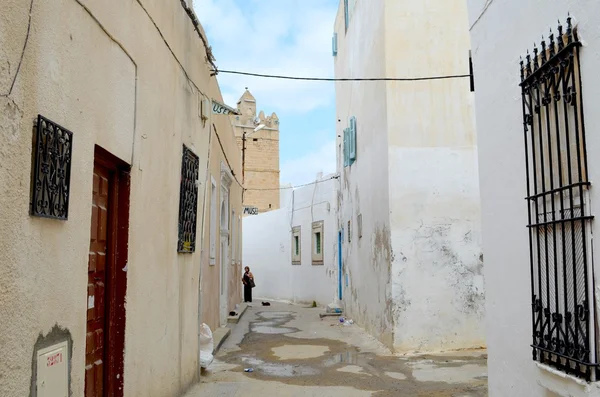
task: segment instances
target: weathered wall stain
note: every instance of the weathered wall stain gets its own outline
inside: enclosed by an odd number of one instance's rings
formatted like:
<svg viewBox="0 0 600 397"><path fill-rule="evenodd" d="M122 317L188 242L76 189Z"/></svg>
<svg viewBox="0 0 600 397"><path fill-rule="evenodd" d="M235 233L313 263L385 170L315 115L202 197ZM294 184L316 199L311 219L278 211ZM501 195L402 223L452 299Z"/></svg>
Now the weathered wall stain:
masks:
<svg viewBox="0 0 600 397"><path fill-rule="evenodd" d="M393 315L394 321L400 332L396 337L395 346L401 350L425 350L438 349L445 345L451 347L470 342L460 340L465 328L476 329L474 321L482 322L484 311L483 265L481 252L469 222L450 219L438 219L432 222L419 221L416 227L403 229L400 255L393 261L394 277L393 290L394 302ZM431 323L427 332L414 333L416 329L411 330L412 319L419 312L430 319L422 322L422 328L427 322ZM483 339L475 337L472 345L483 345ZM446 335L444 327L453 331ZM439 292L446 298L436 296Z"/></svg>

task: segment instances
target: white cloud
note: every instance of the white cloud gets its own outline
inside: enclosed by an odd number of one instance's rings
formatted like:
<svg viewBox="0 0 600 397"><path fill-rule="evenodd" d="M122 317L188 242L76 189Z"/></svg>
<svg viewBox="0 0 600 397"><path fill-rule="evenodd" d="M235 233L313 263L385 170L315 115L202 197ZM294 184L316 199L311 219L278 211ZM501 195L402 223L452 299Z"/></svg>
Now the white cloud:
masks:
<svg viewBox="0 0 600 397"><path fill-rule="evenodd" d="M331 39L338 0L244 0L244 7L234 0L195 0L195 10L208 36L219 67L225 69L267 74L328 77L333 75L333 62L331 52ZM219 74L219 80L223 95L232 106L247 86L255 96L260 109L291 112L301 114L334 103L334 83L292 81L223 74Z"/></svg>
<svg viewBox="0 0 600 397"><path fill-rule="evenodd" d="M336 172L336 141L332 140L319 147L318 149L303 156L283 162L281 166L281 183L286 184L290 183L294 186L312 182L316 179L318 173L321 172L325 175Z"/></svg>

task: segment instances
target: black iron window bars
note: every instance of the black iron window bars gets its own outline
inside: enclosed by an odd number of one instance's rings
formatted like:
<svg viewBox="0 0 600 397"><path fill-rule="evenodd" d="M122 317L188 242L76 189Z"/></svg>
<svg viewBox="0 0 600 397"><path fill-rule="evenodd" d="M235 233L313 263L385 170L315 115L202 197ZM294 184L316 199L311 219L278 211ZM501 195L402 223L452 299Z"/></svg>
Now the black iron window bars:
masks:
<svg viewBox="0 0 600 397"><path fill-rule="evenodd" d="M591 224L593 217L589 212L589 195L590 183L588 179L585 129L582 102L579 60L580 41L569 16L565 32L559 22L556 38L551 31L547 41L542 39L541 48L534 46L533 54L527 53L526 58L520 62L527 178L527 191L532 299L533 359L573 375L590 380L598 380L598 365L591 241Z"/></svg>
<svg viewBox="0 0 600 397"><path fill-rule="evenodd" d="M199 158L188 148L184 144L183 148L181 174L180 191L178 238L178 253L191 253L195 252L196 240L197 212L199 168Z"/></svg>
<svg viewBox="0 0 600 397"><path fill-rule="evenodd" d="M33 159L30 214L34 216L64 220L68 219L70 188L70 180L73 137L72 132L38 114L36 126L34 130L33 149L32 155Z"/></svg>

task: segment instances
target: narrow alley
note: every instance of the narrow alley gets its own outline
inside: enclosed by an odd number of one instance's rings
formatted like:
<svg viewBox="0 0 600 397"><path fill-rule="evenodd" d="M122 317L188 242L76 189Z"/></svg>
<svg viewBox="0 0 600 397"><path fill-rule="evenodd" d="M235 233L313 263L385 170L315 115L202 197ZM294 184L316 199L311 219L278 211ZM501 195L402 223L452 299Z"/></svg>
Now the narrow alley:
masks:
<svg viewBox="0 0 600 397"><path fill-rule="evenodd" d="M599 235L600 125L600 0L261 0L0 0L0 397L600 397L600 306Z"/></svg>
<svg viewBox="0 0 600 397"><path fill-rule="evenodd" d="M476 397L487 396L486 355L483 351L467 351L449 354L401 356L393 356L389 350L357 326L341 324L337 316L320 319L321 309L278 303L265 307L256 301L246 312L238 324L233 326L231 334L220 349L213 364L204 372L200 383L188 393L186 397L209 396L337 396L352 397L356 396L465 397ZM243 372L251 368L253 372Z"/></svg>

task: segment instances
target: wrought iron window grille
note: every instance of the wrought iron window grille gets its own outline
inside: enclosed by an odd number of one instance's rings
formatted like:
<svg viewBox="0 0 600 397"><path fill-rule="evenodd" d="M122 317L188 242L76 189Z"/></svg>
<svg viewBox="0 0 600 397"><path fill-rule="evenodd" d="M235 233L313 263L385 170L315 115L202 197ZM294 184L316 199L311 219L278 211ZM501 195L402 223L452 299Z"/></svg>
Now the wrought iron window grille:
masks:
<svg viewBox="0 0 600 397"><path fill-rule="evenodd" d="M525 60L521 59L520 64L525 151L530 255L533 342L531 346L534 360L589 381L599 380L596 315L595 307L591 239L591 225L593 217L590 213L586 142L579 58L580 41L569 16L565 32L559 22L557 37L551 31L547 41L543 38L540 49L534 44L533 55L528 52Z"/></svg>
<svg viewBox="0 0 600 397"><path fill-rule="evenodd" d="M181 174L178 231L178 253L191 253L195 252L196 244L197 213L198 191L199 167L199 158L188 148L184 144L183 148Z"/></svg>
<svg viewBox="0 0 600 397"><path fill-rule="evenodd" d="M63 220L67 220L69 207L71 166L72 158L73 133L65 128L39 115L38 116L33 136L33 145L32 158L33 156L30 214L34 216Z"/></svg>

